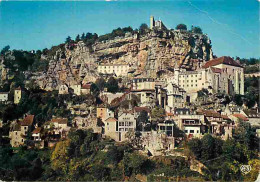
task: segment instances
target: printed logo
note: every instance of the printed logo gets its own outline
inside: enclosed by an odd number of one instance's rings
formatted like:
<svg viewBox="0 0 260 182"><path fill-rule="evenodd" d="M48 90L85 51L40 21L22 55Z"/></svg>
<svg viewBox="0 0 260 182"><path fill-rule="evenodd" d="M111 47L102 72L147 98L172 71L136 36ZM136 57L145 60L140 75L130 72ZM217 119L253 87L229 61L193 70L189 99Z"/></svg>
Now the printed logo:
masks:
<svg viewBox="0 0 260 182"><path fill-rule="evenodd" d="M243 174L248 174L251 170L251 166L249 165L241 165L240 169Z"/></svg>

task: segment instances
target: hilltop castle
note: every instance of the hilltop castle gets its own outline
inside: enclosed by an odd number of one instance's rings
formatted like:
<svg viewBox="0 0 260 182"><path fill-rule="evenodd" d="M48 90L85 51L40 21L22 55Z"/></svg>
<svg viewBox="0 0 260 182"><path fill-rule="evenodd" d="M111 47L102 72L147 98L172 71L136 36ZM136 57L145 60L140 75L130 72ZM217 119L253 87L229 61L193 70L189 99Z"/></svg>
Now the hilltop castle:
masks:
<svg viewBox="0 0 260 182"><path fill-rule="evenodd" d="M156 27L156 28L161 29L167 29L161 20L157 20L155 21L153 16L150 16L150 29L152 29Z"/></svg>

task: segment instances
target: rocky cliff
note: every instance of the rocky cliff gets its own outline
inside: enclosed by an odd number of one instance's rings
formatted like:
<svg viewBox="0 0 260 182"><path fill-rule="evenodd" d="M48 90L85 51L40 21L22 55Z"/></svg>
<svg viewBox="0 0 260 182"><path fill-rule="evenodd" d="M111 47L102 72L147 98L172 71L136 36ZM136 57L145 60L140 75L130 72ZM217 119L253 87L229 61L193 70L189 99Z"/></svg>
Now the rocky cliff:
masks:
<svg viewBox="0 0 260 182"><path fill-rule="evenodd" d="M195 34L185 31L174 30L172 31L167 30L161 31L157 30L153 30L142 36L135 34L128 34L124 37L117 37L112 40L97 42L90 46L86 46L82 41L74 44L66 45L62 48L57 49L52 56L48 56L44 58L49 60L49 66L47 71L43 73L38 73L31 77L37 80L38 84L43 88L48 90L57 89L60 84L75 85L73 84L95 81L98 75L97 68L98 64L120 64L125 63L130 65L132 76L157 77L159 72L162 71L167 74L171 74L174 68L183 68L191 70L197 69L203 62L211 59L212 57L211 40L205 35L199 34Z"/></svg>

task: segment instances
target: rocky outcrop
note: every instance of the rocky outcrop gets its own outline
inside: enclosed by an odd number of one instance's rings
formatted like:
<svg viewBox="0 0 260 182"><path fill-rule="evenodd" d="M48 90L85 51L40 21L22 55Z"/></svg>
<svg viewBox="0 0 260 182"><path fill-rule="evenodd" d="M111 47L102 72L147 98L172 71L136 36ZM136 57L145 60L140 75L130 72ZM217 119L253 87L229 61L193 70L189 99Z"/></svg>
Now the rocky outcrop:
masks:
<svg viewBox="0 0 260 182"><path fill-rule="evenodd" d="M49 63L48 70L41 73L34 73L33 77L42 88L48 90L58 89L59 85L64 84L71 86L77 84L91 82L95 81L98 76L97 68L99 64L129 64L132 76L157 77L159 72L162 71L166 74L171 74L174 68L183 68L191 70L196 70L203 62L212 58L212 52L210 39L206 35L198 34L194 34L186 31L172 30L173 31L166 30L160 31L155 29L142 36L135 34L128 34L124 37L117 37L112 40L94 43L92 46L87 46L81 41L75 44L66 45L55 50L53 56L45 56L44 59L48 59ZM4 71L2 71L2 77L6 75Z"/></svg>

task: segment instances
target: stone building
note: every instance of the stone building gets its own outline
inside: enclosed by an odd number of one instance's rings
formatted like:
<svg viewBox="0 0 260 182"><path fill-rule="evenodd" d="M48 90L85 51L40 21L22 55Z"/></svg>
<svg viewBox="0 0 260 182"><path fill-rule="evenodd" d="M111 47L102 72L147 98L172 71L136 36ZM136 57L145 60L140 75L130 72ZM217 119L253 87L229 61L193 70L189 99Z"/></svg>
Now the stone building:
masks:
<svg viewBox="0 0 260 182"><path fill-rule="evenodd" d="M102 74L113 74L118 77L123 76L127 76L129 69L129 65L127 64L101 64L103 65L98 65L98 72Z"/></svg>
<svg viewBox="0 0 260 182"><path fill-rule="evenodd" d="M14 92L14 104L18 104L20 101L22 97L22 91L21 87L19 87L15 89Z"/></svg>
<svg viewBox="0 0 260 182"><path fill-rule="evenodd" d="M154 20L154 17L152 16L150 16L150 29L158 28L159 29L167 29L161 20Z"/></svg>
<svg viewBox="0 0 260 182"><path fill-rule="evenodd" d="M155 88L155 80L152 78L136 78L132 80L131 91L133 93L140 97L140 102L141 106L151 106L151 104L155 101L156 97Z"/></svg>
<svg viewBox="0 0 260 182"><path fill-rule="evenodd" d="M186 91L183 89L174 84L170 84L172 83L168 84L166 88L167 92L167 106L169 106L171 108L182 108L184 107L186 102L187 102L187 98Z"/></svg>
<svg viewBox="0 0 260 182"><path fill-rule="evenodd" d="M244 95L244 70L242 66L237 62L230 57L222 56L224 57L217 58L209 61L201 68L195 71L189 71L182 69L176 69L174 72L174 77L172 80L177 86L184 88L187 93L195 93L203 88L211 90L215 93L220 92L228 94L239 94Z"/></svg>
<svg viewBox="0 0 260 182"><path fill-rule="evenodd" d="M10 143L12 147L18 147L24 145L24 144L29 133L32 129L32 125L34 120L34 115L28 115L21 121L15 122L11 124L10 130L9 133Z"/></svg>

